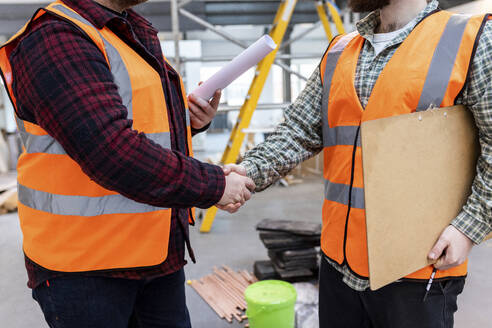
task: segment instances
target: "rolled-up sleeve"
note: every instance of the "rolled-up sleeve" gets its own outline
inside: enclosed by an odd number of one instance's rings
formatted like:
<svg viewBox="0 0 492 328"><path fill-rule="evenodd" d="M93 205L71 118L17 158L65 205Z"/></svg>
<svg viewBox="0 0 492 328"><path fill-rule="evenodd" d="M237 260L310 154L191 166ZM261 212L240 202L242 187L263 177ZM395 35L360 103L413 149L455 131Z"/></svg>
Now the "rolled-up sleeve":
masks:
<svg viewBox="0 0 492 328"><path fill-rule="evenodd" d="M472 186L472 192L461 212L453 221L451 224L471 239L474 243L479 244L492 232L492 50L492 23L490 20L485 27L479 42L474 59L472 63L468 81L463 93L463 98L462 103L468 107L473 113L479 132L479 137L481 148L481 154L478 160L477 167L477 174Z"/></svg>

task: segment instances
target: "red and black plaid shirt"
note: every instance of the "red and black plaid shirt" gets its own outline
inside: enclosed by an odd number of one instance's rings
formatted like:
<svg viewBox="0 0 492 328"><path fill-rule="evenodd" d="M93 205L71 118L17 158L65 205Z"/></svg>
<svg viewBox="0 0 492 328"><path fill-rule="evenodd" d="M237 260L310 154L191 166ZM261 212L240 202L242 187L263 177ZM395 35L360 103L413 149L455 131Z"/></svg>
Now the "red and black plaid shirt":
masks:
<svg viewBox="0 0 492 328"><path fill-rule="evenodd" d="M10 58L14 74L14 94L17 99L17 115L22 119L39 125L60 143L71 158L76 161L90 178L102 186L134 200L156 206L173 208L168 259L157 267L142 269L116 270L109 272L92 272L83 274L133 279L141 279L169 274L182 268L186 262L184 258L184 244L188 242L188 208L193 206L207 208L218 202L222 195L225 185L224 174L219 167L203 163L187 156L185 109L180 90L178 75L164 60L157 32L147 20L130 9L122 15L101 6L90 0L62 0L98 28L106 26L128 44L160 74L167 104L171 135L172 150L166 150L132 129L132 121L127 119L127 110L123 105L104 56L94 43L82 32L72 24L52 15L45 15L34 23L28 35L22 38ZM47 280L65 274L46 270L25 257L29 280L28 286L34 288Z"/></svg>

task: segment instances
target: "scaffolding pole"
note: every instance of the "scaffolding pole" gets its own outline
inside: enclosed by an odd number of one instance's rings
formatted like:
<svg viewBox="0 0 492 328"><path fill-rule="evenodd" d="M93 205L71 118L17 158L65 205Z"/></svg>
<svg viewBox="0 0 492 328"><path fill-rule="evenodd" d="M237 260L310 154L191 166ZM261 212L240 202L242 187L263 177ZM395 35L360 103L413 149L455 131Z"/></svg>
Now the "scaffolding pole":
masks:
<svg viewBox="0 0 492 328"><path fill-rule="evenodd" d="M171 0L171 14L172 28L172 32L174 43L174 67L177 72L181 73L180 49L180 34L179 15L178 11L179 9L179 5L178 0Z"/></svg>

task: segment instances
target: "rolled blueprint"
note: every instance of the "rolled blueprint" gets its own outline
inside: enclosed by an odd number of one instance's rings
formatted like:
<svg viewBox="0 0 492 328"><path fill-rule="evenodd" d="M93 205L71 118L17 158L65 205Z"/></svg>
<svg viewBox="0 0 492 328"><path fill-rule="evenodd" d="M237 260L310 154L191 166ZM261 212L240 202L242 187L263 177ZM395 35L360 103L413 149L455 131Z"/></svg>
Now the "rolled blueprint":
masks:
<svg viewBox="0 0 492 328"><path fill-rule="evenodd" d="M217 89L223 89L249 69L257 64L265 57L274 50L275 50L277 46L271 37L267 35L265 35L246 49L196 89L191 93L202 98L208 100L212 97Z"/></svg>

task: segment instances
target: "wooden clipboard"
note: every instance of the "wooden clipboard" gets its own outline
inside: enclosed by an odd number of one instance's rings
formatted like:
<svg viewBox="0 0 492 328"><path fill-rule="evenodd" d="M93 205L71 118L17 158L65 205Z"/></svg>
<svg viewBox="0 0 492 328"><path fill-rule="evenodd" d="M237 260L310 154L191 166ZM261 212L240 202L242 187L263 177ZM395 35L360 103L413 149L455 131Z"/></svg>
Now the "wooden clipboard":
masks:
<svg viewBox="0 0 492 328"><path fill-rule="evenodd" d="M471 192L471 186L476 173L476 163L480 152L477 130L471 113L464 106L455 106L380 119L362 123L361 130L367 230L370 284L371 290L376 290L428 265L427 255L442 232L459 213Z"/></svg>

